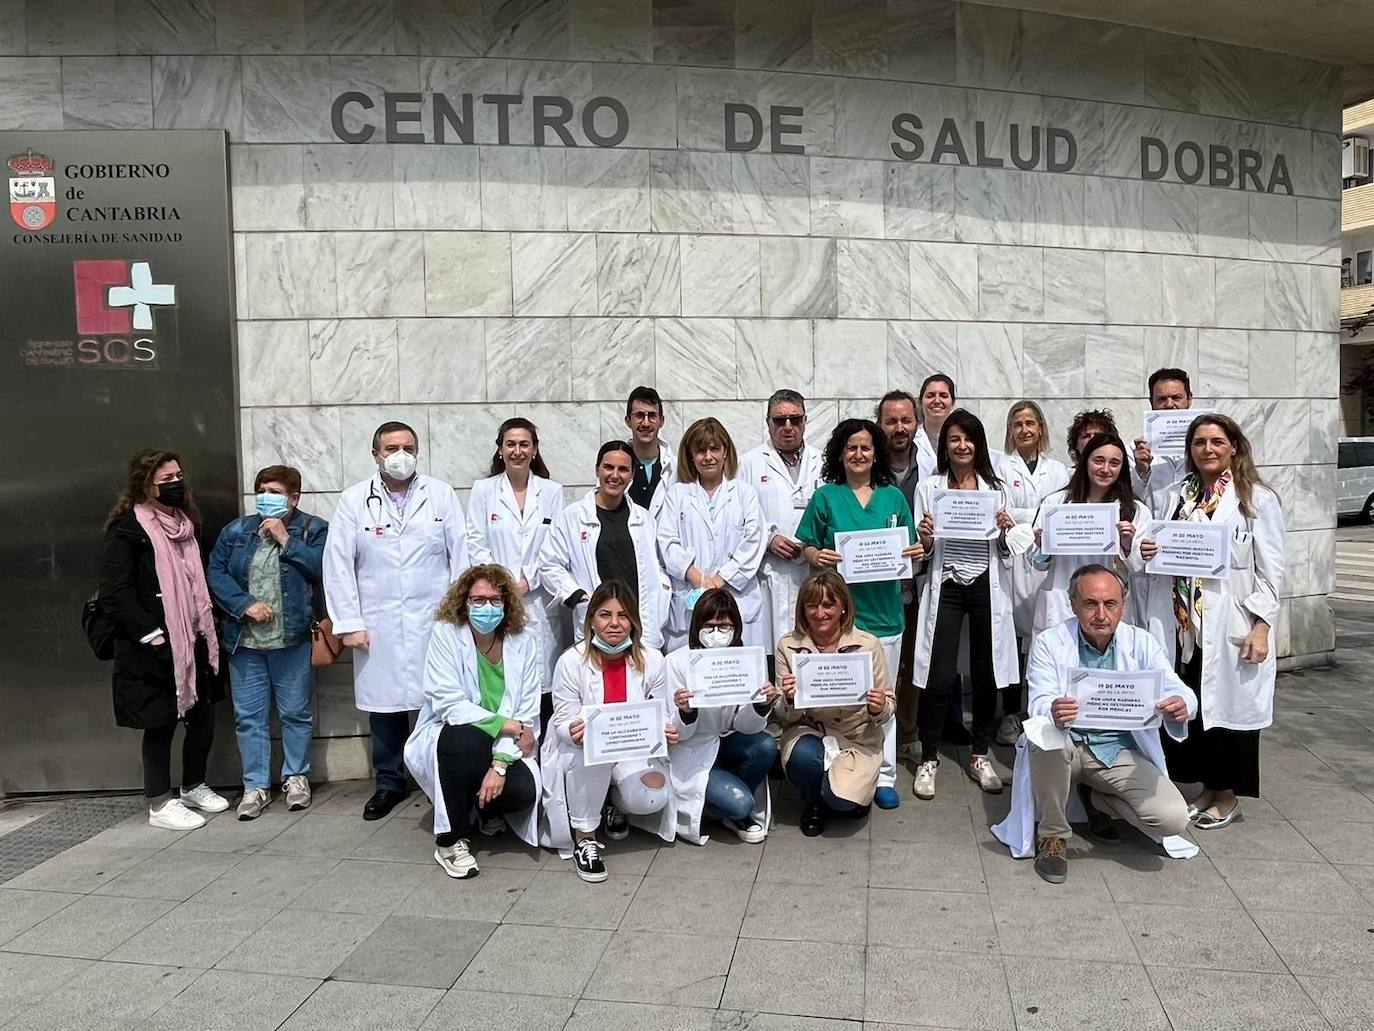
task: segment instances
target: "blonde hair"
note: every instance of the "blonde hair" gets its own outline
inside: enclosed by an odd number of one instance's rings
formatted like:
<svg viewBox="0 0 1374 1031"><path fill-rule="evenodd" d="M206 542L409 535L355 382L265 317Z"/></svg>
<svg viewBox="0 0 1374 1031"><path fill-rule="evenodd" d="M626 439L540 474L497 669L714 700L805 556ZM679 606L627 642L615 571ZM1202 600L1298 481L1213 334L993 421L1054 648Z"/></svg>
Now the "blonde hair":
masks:
<svg viewBox="0 0 1374 1031"><path fill-rule="evenodd" d="M805 607L830 600L839 603L842 609L842 619L841 636L850 632L855 626L855 612L852 597L842 577L832 569L823 569L809 575L799 588L795 612L795 631L799 636L811 637L811 632L806 620Z"/></svg>
<svg viewBox="0 0 1374 1031"><path fill-rule="evenodd" d="M468 623L468 597L474 585L484 579L500 592L504 608L504 619L494 632L498 638L521 633L526 629L527 617L525 607L512 576L503 566L496 564L483 564L470 567L448 588L435 613L435 620L461 626Z"/></svg>
<svg viewBox="0 0 1374 1031"><path fill-rule="evenodd" d="M1256 516L1253 501L1256 486L1273 491L1259 474L1253 456L1252 446L1237 422L1228 416L1215 413L1206 413L1195 418L1189 426L1187 433L1186 465L1190 473L1199 474L1192 455L1193 439L1199 428L1205 425L1215 425L1221 429L1235 449L1230 468L1232 485L1236 491L1240 510L1248 519Z"/></svg>
<svg viewBox="0 0 1374 1031"><path fill-rule="evenodd" d="M610 600L619 601L631 625L631 647L626 654L629 661L639 670L644 670L644 652L642 646L642 626L637 601L630 586L621 580L609 580L601 583L595 590L588 601L583 627L584 641L583 650L585 658L598 669L602 667L602 653L591 643L595 633L594 620L596 611Z"/></svg>
<svg viewBox="0 0 1374 1031"><path fill-rule="evenodd" d="M714 417L708 417L693 422L681 439L678 451L678 478L680 482L695 482L699 479L692 457L694 452L714 444L719 445L725 451L724 466L724 476L728 479L734 478L738 468L738 455L732 440L722 423Z"/></svg>
<svg viewBox="0 0 1374 1031"><path fill-rule="evenodd" d="M1012 427L1016 416L1021 412L1029 410L1034 414L1039 426L1039 437L1037 445L1037 455L1043 455L1049 451L1049 431L1047 421L1040 405L1034 400L1022 399L1011 406L1007 413L1004 449L1008 455L1016 453L1017 449L1014 440Z"/></svg>

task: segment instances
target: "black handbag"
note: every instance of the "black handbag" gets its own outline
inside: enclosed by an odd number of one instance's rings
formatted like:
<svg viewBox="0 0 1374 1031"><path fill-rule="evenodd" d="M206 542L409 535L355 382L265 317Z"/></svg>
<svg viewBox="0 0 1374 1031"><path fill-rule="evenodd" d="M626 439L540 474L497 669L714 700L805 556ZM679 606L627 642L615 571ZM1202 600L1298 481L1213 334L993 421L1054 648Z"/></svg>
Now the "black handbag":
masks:
<svg viewBox="0 0 1374 1031"><path fill-rule="evenodd" d="M109 661L114 658L114 626L100 607L98 591L86 599L82 607L80 622L93 653L98 660Z"/></svg>

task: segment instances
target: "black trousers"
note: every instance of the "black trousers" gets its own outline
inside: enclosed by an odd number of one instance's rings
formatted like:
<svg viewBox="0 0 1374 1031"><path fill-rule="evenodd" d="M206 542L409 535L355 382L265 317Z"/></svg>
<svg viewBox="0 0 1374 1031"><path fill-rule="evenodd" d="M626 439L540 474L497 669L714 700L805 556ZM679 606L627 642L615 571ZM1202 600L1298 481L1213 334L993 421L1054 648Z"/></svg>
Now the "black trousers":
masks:
<svg viewBox="0 0 1374 1031"><path fill-rule="evenodd" d="M214 738L214 706L207 702L200 702L191 708L186 715L182 754L182 786L193 787L205 781L208 757ZM179 721L174 721L163 726L144 729L142 741L142 756L145 786L145 797L151 802L158 802L171 795L171 754L174 735Z"/></svg>
<svg viewBox="0 0 1374 1031"><path fill-rule="evenodd" d="M437 749L439 784L451 825L450 832L436 835L436 844L442 847L452 846L460 839L472 839L471 811L482 782L491 767L493 739L479 727L446 725L440 732ZM533 776L523 762L511 762L508 768L505 785L500 795L479 812L482 819L527 809L536 802L536 789Z"/></svg>
<svg viewBox="0 0 1374 1031"><path fill-rule="evenodd" d="M992 618L989 574L985 572L968 585L962 585L951 579L942 583L927 683L920 697L917 719L923 761L938 759L937 747L952 693L959 689L958 661L960 640L965 616L969 626L969 654L973 708L971 733L973 754L986 756L995 727L998 696L992 654Z"/></svg>
<svg viewBox="0 0 1374 1031"><path fill-rule="evenodd" d="M1197 647L1189 663L1178 663L1177 671L1181 679L1196 692L1199 698L1198 714L1189 722L1187 738L1180 743L1161 731L1168 772L1173 781L1202 784L1207 791L1234 791L1238 796L1259 797L1260 771L1260 730L1243 731L1217 727L1204 730L1202 718L1203 687L1201 681L1202 649Z"/></svg>

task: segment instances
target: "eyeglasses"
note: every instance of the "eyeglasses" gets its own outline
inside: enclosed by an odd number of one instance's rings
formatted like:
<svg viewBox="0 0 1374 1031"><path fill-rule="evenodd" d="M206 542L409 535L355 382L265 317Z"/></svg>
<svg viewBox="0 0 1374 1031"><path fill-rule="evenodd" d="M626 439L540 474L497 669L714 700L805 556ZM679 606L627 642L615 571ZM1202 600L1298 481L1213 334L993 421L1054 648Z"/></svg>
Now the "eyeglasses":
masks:
<svg viewBox="0 0 1374 1031"><path fill-rule="evenodd" d="M803 424L805 420L805 414L801 415L787 415L773 416L770 420L773 426L780 428L787 425L795 425L799 426Z"/></svg>
<svg viewBox="0 0 1374 1031"><path fill-rule="evenodd" d="M629 420L636 423L643 422L653 422L660 421L662 417L659 413L653 412L635 412L628 416Z"/></svg>

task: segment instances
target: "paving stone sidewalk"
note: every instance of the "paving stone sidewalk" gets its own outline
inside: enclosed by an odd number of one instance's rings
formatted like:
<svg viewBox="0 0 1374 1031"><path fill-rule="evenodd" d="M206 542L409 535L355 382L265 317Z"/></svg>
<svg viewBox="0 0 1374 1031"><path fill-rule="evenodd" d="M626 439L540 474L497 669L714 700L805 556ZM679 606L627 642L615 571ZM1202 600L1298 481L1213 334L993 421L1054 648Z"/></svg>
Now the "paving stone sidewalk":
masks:
<svg viewBox="0 0 1374 1031"><path fill-rule="evenodd" d="M1197 835L1204 854L1187 863L1161 858L1139 837L1110 850L1075 839L1068 885L1047 886L992 839L987 826L1002 816L1011 795L985 796L946 762L935 803L917 802L904 775L902 807L806 840L795 830L799 806L790 792L779 801L779 824L762 848L717 836L706 846L665 846L638 832L608 852L609 882L583 885L569 864L506 839L483 839L479 879L454 883L432 862L427 803L418 798L377 824L359 817L368 783L326 784L307 814L287 814L280 800L255 823L238 823L230 812L190 835L151 830L142 817L126 820L0 885L0 1026L11 1031L414 1029L761 1031L918 1027L1000 1029L1374 1029L1374 662L1368 609L1343 611L1339 668L1281 677L1276 727L1263 737L1264 800L1244 802L1244 819L1224 831Z"/></svg>

